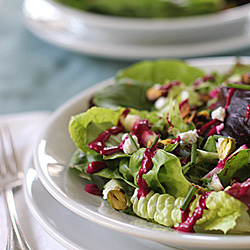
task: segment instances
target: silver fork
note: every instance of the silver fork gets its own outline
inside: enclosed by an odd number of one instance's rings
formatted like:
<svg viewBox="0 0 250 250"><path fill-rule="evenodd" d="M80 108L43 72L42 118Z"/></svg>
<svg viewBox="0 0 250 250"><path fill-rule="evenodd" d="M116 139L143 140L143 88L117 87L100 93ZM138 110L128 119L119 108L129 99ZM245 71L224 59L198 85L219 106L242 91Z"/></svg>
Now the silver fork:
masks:
<svg viewBox="0 0 250 250"><path fill-rule="evenodd" d="M2 160L0 163L0 191L3 195L6 207L7 218L8 234L6 246L6 250L15 249L29 250L31 249L27 241L24 236L19 220L16 209L13 191L17 188L21 187L22 184L23 174L18 165L15 151L11 134L8 125L4 125L0 131L0 145L1 151L0 156Z"/></svg>

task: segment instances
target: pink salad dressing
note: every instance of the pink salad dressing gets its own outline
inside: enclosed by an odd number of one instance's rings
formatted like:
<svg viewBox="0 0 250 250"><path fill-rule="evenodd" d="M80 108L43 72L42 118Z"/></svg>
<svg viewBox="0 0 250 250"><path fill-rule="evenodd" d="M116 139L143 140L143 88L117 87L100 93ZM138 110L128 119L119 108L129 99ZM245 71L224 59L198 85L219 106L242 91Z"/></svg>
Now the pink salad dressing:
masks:
<svg viewBox="0 0 250 250"><path fill-rule="evenodd" d="M207 81L215 81L215 77L212 75L206 75L198 79L193 83L195 85L193 86L198 86L198 85Z"/></svg>
<svg viewBox="0 0 250 250"><path fill-rule="evenodd" d="M227 110L227 109L230 104L232 96L234 93L236 89L234 88L230 88L227 94L227 100L226 101L225 110Z"/></svg>
<svg viewBox="0 0 250 250"><path fill-rule="evenodd" d="M101 189L100 191L96 184L87 184L85 187L85 191L93 195L102 196L102 194Z"/></svg>
<svg viewBox="0 0 250 250"><path fill-rule="evenodd" d="M247 107L245 120L244 122L246 125L249 119L250 111L250 103Z"/></svg>
<svg viewBox="0 0 250 250"><path fill-rule="evenodd" d="M90 174L93 174L107 167L104 161L92 161L94 162L90 162L88 165L86 172Z"/></svg>
<svg viewBox="0 0 250 250"><path fill-rule="evenodd" d="M105 141L106 143L111 135L116 135L120 133L124 132L124 128L121 126L115 126L108 129L108 130L103 132L93 141L88 145L90 149L91 149L101 154L102 155L107 155L105 156L111 155L115 153L120 151L120 150L119 146L118 146L111 148L106 148Z"/></svg>
<svg viewBox="0 0 250 250"><path fill-rule="evenodd" d="M156 144L151 147L153 148L146 148L145 150L141 164L141 167L138 174L138 185L139 189L137 195L138 199L140 199L140 197L146 197L148 193L149 193L151 189L148 186L146 182L143 178L143 174L145 174L150 170L152 169L153 165L153 160L152 162L153 157L156 153L157 150L156 145L158 144L154 143Z"/></svg>
<svg viewBox="0 0 250 250"><path fill-rule="evenodd" d="M124 140L122 141L120 145L108 148L106 147L105 143L107 142L111 135L116 135L120 133L124 133L126 131L125 130L122 125L120 120L122 117L126 117L130 111L130 109L125 109L121 115L119 120L118 121L117 126L114 126L103 132L98 136L95 140L88 144L89 148L101 154L101 155L108 156L119 152L123 149ZM137 122L136 121L133 127L133 132L137 137L140 145L146 146L145 143L145 132L149 134L154 134L154 133L151 129L152 126L147 119L144 119Z"/></svg>
<svg viewBox="0 0 250 250"><path fill-rule="evenodd" d="M199 219L201 219L204 212L207 208L206 205L206 200L209 194L207 191L206 193L202 194L199 200L198 207L196 208L191 216L188 216L189 212L189 205L185 211L182 211L182 221L175 229L179 231L186 232L195 232L194 230L194 226Z"/></svg>
<svg viewBox="0 0 250 250"><path fill-rule="evenodd" d="M145 137L146 133L150 134L154 134L155 133L151 130L152 126L147 119L144 119L137 122L136 121L132 129L133 133L137 136L139 144L145 146L147 146L147 140L145 141L144 135Z"/></svg>
<svg viewBox="0 0 250 250"><path fill-rule="evenodd" d="M160 88L161 92L162 90L163 96L166 96L171 88L174 86L176 86L180 85L180 81L171 81L170 83L166 85L162 85Z"/></svg>
<svg viewBox="0 0 250 250"><path fill-rule="evenodd" d="M197 131L199 135L200 134L201 134L211 127L217 123L218 123L218 120L214 119L205 124Z"/></svg>

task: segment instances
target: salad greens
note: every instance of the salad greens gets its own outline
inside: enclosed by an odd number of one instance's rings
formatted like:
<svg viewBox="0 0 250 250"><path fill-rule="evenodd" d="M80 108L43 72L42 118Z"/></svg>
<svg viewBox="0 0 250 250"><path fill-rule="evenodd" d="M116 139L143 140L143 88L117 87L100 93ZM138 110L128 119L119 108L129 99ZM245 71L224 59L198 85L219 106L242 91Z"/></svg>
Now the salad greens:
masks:
<svg viewBox="0 0 250 250"><path fill-rule="evenodd" d="M70 167L77 169L81 177L91 180L96 189L86 187L85 191L98 195L102 193L103 199L107 200L114 209L146 219L154 223L158 223L185 232L218 232L240 234L250 233L250 219L249 215L250 199L250 66L237 64L229 71L224 74L212 73L208 75L199 69L188 65L182 61L170 60L160 60L158 61L146 61L135 64L128 68L118 72L113 85L102 89L96 93L93 99L95 106L80 114L71 117L69 125L69 132L77 147L77 151L71 160Z"/></svg>
<svg viewBox="0 0 250 250"><path fill-rule="evenodd" d="M130 17L152 18L175 17L189 16L207 14L217 12L223 9L228 8L247 3L247 0L240 1L232 0L231 1L225 0L195 0L179 1L167 0L163 1L141 0L134 1L120 0L97 0L93 1L89 0L57 0L57 1L75 8L82 10L101 14L117 16Z"/></svg>

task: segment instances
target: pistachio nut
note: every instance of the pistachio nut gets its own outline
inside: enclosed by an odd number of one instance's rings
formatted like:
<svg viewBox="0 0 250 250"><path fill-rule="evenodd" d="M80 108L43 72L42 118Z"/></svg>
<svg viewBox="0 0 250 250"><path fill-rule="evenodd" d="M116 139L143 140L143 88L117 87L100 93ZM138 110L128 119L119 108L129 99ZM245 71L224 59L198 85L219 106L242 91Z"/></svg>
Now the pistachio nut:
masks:
<svg viewBox="0 0 250 250"><path fill-rule="evenodd" d="M114 209L119 210L124 210L128 208L126 195L125 194L124 190L119 187L115 187L114 189L109 191L107 195L107 199L110 204Z"/></svg>
<svg viewBox="0 0 250 250"><path fill-rule="evenodd" d="M234 139L232 138L225 138L221 143L218 149L218 156L220 160L222 160L229 156L236 148L236 143Z"/></svg>

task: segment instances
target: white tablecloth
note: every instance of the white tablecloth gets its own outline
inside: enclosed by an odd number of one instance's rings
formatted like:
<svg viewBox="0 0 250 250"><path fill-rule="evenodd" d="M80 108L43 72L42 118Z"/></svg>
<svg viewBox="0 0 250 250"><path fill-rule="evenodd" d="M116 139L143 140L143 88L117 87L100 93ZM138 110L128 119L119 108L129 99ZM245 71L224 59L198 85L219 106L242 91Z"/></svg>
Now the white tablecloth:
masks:
<svg viewBox="0 0 250 250"><path fill-rule="evenodd" d="M8 123L10 127L14 140L15 146L17 153L18 160L22 167L23 167L30 162L31 153L34 148L35 140L36 142L37 137L41 131L49 116L49 112L33 112L31 113L26 113L14 115L0 116L0 124L4 123ZM28 241L32 249L37 250L61 250L65 248L52 238L36 221L32 215L26 203L22 188L15 193L15 197L17 209L21 224ZM1 195L0 198L0 249L5 249L7 233L6 215L4 209L3 198Z"/></svg>

